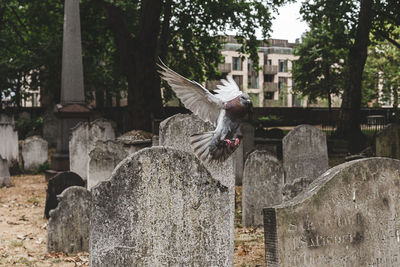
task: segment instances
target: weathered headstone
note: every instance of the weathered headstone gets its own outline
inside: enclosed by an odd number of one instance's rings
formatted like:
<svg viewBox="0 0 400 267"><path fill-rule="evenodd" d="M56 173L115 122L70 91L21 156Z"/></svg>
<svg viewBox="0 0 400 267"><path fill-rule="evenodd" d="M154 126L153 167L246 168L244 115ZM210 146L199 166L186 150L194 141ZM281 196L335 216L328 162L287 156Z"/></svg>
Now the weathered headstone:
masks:
<svg viewBox="0 0 400 267"><path fill-rule="evenodd" d="M48 161L48 143L44 139L39 136L31 136L25 140L22 144L22 154L24 170L32 171L33 170L42 164Z"/></svg>
<svg viewBox="0 0 400 267"><path fill-rule="evenodd" d="M109 140L115 138L115 133L111 122L103 119L98 119L90 123L83 122L76 125L78 126L72 129L71 137L69 142L70 170L76 173L82 177L82 179L87 180L87 174L89 159L89 152L94 148L96 140Z"/></svg>
<svg viewBox="0 0 400 267"><path fill-rule="evenodd" d="M83 187L77 186L71 186L66 189L58 196L59 202L58 207L50 211L50 217L48 223L47 252L61 252L70 253L85 252L89 251L90 210L91 200L91 195L89 191Z"/></svg>
<svg viewBox="0 0 400 267"><path fill-rule="evenodd" d="M57 208L58 202L57 195L61 194L66 188L73 186L80 186L84 187L85 183L80 176L73 172L63 172L50 179L47 186L46 193L45 216L48 220L50 210Z"/></svg>
<svg viewBox="0 0 400 267"><path fill-rule="evenodd" d="M212 178L207 170L194 155L174 149L161 147L152 147L143 149L131 155L118 165L110 180L102 182L92 189L92 204L90 238L90 263L91 267L102 266L233 266L233 259L230 249L230 230L227 226L230 219L230 198L227 188Z"/></svg>
<svg viewBox="0 0 400 267"><path fill-rule="evenodd" d="M267 151L253 151L248 157L245 164L243 179L242 194L242 222L243 226L248 227L252 226L255 227L263 225L263 208L279 204L282 202L282 193L284 174L281 163Z"/></svg>
<svg viewBox="0 0 400 267"><path fill-rule="evenodd" d="M206 123L196 116L187 114L177 114L170 117L160 123L159 130L159 142L161 146L170 147L193 154L193 150L190 146L190 136L197 133L214 130L214 128L210 123ZM230 197L230 201L229 205L230 211L229 213L231 217L226 226L231 232L231 256L233 259L234 242L233 244L234 234L234 222L235 200L235 166L236 152L223 162L213 162L203 163L204 165L210 172L212 177L228 188Z"/></svg>
<svg viewBox="0 0 400 267"><path fill-rule="evenodd" d="M97 184L110 178L111 174L116 166L125 158L130 154L136 152L145 147L151 146L151 140L137 140L119 139L115 140L97 141L93 150L89 154L89 159L87 177L87 187L89 190Z"/></svg>
<svg viewBox="0 0 400 267"><path fill-rule="evenodd" d="M7 159L3 159L0 154L0 187L6 186L10 186L11 184L9 169Z"/></svg>
<svg viewBox="0 0 400 267"><path fill-rule="evenodd" d="M400 193L400 161L386 158L370 158L348 162L330 169L317 179L304 191L293 199L278 206L264 209L264 222L267 266L295 266L299 267L342 266L399 266L400 260L400 255L398 251L400 236L400 201L398 197Z"/></svg>
<svg viewBox="0 0 400 267"><path fill-rule="evenodd" d="M387 126L377 135L376 140L376 145L375 147L376 151L376 156L381 157L388 157L393 158L400 159L400 125L398 124L390 124Z"/></svg>
<svg viewBox="0 0 400 267"><path fill-rule="evenodd" d="M243 138L239 147L237 148L236 155L235 160L236 158L235 167L235 184L238 185L242 185L243 175L244 166L246 157L254 147L254 138L255 140L254 131L254 127L249 123L243 123L241 126L241 131L243 135Z"/></svg>
<svg viewBox="0 0 400 267"><path fill-rule="evenodd" d="M191 153L193 153L189 139L191 135L198 133L215 130L214 128L210 123L202 121L201 119L194 115L184 114L177 114L170 117L160 123L159 134L159 144L162 146L167 146ZM218 162L204 163L207 168L211 173L213 177L229 188L234 188L235 182L235 170L234 166L236 157L236 151L223 163Z"/></svg>
<svg viewBox="0 0 400 267"><path fill-rule="evenodd" d="M8 165L12 171L14 169L18 166L18 159L19 155L18 146L18 133L14 130L15 124L13 116L9 116L5 114L0 114L0 156L8 161Z"/></svg>
<svg viewBox="0 0 400 267"><path fill-rule="evenodd" d="M311 183L311 182L328 169L328 155L326 137L325 133L310 125L299 125L287 134L282 140L283 152L283 166L285 173L285 187L284 192L286 200L295 196Z"/></svg>

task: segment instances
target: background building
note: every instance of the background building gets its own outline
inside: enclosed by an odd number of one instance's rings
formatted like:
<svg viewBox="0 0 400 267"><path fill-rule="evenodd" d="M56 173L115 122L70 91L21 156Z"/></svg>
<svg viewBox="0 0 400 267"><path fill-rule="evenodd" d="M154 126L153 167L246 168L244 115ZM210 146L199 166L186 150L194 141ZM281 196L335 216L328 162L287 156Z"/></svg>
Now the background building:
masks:
<svg viewBox="0 0 400 267"><path fill-rule="evenodd" d="M253 64L248 55L241 54L237 51L241 45L237 43L233 36L227 36L226 41L221 52L225 59L224 63L219 65L219 69L224 76L231 76L243 91L249 94L253 102L254 106L262 107L275 106L285 106L289 107L296 106L306 106L306 101L292 93L292 77L291 73L292 65L292 61L297 58L292 53L294 44L290 43L286 40L270 39L259 47L258 51L260 71L255 71ZM216 89L217 81L207 81L206 87L211 90Z"/></svg>

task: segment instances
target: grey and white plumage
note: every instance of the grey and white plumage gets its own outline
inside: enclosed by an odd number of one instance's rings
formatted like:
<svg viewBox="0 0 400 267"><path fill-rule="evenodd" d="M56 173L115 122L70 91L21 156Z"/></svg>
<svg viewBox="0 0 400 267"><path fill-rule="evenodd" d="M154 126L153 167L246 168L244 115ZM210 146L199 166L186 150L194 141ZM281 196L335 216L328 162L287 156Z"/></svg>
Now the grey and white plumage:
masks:
<svg viewBox="0 0 400 267"><path fill-rule="evenodd" d="M240 127L243 119L250 111L252 106L249 96L241 92L233 79L229 76L225 79L221 80L222 85L218 85L214 95L199 83L190 80L173 71L161 62L158 66L162 69L159 72L162 78L167 82L184 105L187 108L204 121L212 123L217 128L213 131L195 134L190 137L190 143L196 156L203 161L212 161L210 160L222 161L226 160L235 150L238 146L239 142L242 138Z"/></svg>

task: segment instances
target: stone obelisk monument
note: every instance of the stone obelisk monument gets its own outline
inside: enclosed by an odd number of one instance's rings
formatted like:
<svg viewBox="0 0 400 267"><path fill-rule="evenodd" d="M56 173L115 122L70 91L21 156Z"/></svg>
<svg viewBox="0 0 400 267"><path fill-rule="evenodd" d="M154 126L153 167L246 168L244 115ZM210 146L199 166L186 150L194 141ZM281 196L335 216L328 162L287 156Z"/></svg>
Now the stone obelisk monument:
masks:
<svg viewBox="0 0 400 267"><path fill-rule="evenodd" d="M69 171L69 138L71 129L78 123L89 120L90 110L85 103L85 98L83 80L83 73L82 54L80 24L79 0L65 0L64 16L62 64L61 103L56 105L54 111L59 120L56 153L52 156L50 169L46 174L46 180L60 172Z"/></svg>

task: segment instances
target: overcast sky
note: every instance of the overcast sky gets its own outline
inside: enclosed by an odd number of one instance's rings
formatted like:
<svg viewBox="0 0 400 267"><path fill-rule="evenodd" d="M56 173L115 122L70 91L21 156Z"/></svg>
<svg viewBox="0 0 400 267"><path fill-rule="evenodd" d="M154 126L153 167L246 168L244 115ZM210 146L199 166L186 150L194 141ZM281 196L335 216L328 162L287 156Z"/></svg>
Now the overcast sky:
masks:
<svg viewBox="0 0 400 267"><path fill-rule="evenodd" d="M290 41L288 42L295 42L296 39L301 37L302 33L308 29L307 24L301 20L301 16L299 12L301 5L302 0L291 4L288 4L278 9L280 15L275 15L276 19L272 21L272 29L271 38L278 39L285 39Z"/></svg>

